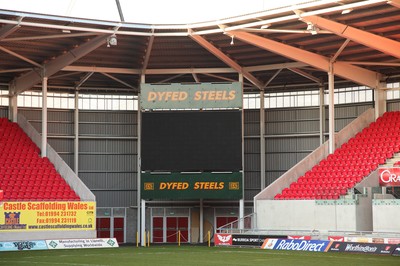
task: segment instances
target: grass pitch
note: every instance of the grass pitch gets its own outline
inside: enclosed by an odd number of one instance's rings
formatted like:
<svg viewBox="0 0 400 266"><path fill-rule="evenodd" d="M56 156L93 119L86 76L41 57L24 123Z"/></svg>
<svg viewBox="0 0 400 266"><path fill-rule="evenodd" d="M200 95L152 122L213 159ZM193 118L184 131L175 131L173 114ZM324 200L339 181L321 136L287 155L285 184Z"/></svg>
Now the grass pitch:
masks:
<svg viewBox="0 0 400 266"><path fill-rule="evenodd" d="M144 248L129 247L125 246L120 248L106 249L53 250L43 251L0 252L0 265L52 265L56 266L71 265L78 266L101 265L158 265L183 265L187 266L194 265L229 265L276 265L283 266L288 265L305 266L316 265L321 266L336 265L389 266L400 266L400 257L359 254L329 253L306 252L296 251L286 251L264 250L252 248L235 248L217 247L189 246L156 246Z"/></svg>

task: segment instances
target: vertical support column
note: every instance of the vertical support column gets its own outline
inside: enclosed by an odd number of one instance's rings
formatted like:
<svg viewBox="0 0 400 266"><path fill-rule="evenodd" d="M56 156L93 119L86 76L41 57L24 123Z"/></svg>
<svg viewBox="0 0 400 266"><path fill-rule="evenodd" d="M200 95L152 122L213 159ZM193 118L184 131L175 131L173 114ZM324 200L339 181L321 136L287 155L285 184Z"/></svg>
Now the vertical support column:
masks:
<svg viewBox="0 0 400 266"><path fill-rule="evenodd" d="M141 218L141 234L140 232L141 240L141 246L145 246L145 245L146 239L145 241L146 236L145 229L146 231L145 224L145 208L146 202L145 200L141 200Z"/></svg>
<svg viewBox="0 0 400 266"><path fill-rule="evenodd" d="M242 154L242 171L243 169L242 176L242 199L240 199L239 204L239 229L243 229L243 225L244 225L243 221L244 217L244 196L245 198L244 191L244 145L244 111L242 106L242 108ZM242 96L243 94L243 74L239 73L239 82L241 83L242 89ZM243 95L242 97L242 103L243 101Z"/></svg>
<svg viewBox="0 0 400 266"><path fill-rule="evenodd" d="M44 76L42 79L42 136L41 151L41 155L42 157L46 157L47 155L47 84L48 78Z"/></svg>
<svg viewBox="0 0 400 266"><path fill-rule="evenodd" d="M9 119L13 122L17 122L18 110L18 96L19 95L15 94L11 96L9 100Z"/></svg>
<svg viewBox="0 0 400 266"><path fill-rule="evenodd" d="M200 209L199 213L200 211L199 224L199 243L203 243L204 231L203 225L204 215L203 203L203 199L200 199Z"/></svg>
<svg viewBox="0 0 400 266"><path fill-rule="evenodd" d="M137 124L137 202L138 206L137 221L137 227L140 228L141 244L143 246L144 246L145 232L145 201L143 200L142 206L140 206L141 198L141 112L140 99L141 95L139 92L138 97L138 101ZM145 84L145 76L143 73L141 76L141 84Z"/></svg>
<svg viewBox="0 0 400 266"><path fill-rule="evenodd" d="M76 175L78 176L79 168L79 91L77 90L75 90L75 100L74 119L74 138L75 136L74 143L74 170Z"/></svg>
<svg viewBox="0 0 400 266"><path fill-rule="evenodd" d="M330 62L330 65L328 75L329 98L329 153L331 154L334 152L335 148L335 123L334 118L335 120L334 113L334 71L333 67L334 67L332 62Z"/></svg>
<svg viewBox="0 0 400 266"><path fill-rule="evenodd" d="M374 94L375 104L374 102L375 108L375 120L379 117L383 115L386 111L387 107L387 93L383 88L387 87L386 86L386 83L379 83L379 87L375 89L374 90Z"/></svg>
<svg viewBox="0 0 400 266"><path fill-rule="evenodd" d="M266 186L266 181L265 177L266 167L266 160L265 162L266 157L265 153L266 147L265 148L266 143L265 138L265 108L264 104L265 100L264 94L264 90L260 90L260 164L261 192Z"/></svg>
<svg viewBox="0 0 400 266"><path fill-rule="evenodd" d="M325 131L325 106L324 87L322 83L319 90L320 107L319 105L320 126L320 145L322 145L325 141L324 133Z"/></svg>

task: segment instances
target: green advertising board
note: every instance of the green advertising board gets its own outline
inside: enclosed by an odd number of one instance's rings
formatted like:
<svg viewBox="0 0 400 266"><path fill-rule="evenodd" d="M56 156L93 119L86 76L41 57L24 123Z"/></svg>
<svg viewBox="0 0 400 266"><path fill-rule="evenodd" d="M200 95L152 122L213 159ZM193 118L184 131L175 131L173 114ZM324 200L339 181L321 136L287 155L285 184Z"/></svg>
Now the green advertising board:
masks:
<svg viewBox="0 0 400 266"><path fill-rule="evenodd" d="M159 199L242 199L242 172L224 173L212 173L208 172L196 173L152 173L146 172L141 174L141 193L142 199L150 200Z"/></svg>
<svg viewBox="0 0 400 266"><path fill-rule="evenodd" d="M240 82L234 82L232 83L217 83L183 84L142 84L141 89L140 102L142 110L173 109L191 109L214 108L242 108L242 86Z"/></svg>

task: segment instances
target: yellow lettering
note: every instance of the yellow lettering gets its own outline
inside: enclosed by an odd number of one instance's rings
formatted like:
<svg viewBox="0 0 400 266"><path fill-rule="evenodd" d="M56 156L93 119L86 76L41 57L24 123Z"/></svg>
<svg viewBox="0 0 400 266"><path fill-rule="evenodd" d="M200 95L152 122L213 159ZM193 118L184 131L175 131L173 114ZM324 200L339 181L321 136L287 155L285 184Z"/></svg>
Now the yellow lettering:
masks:
<svg viewBox="0 0 400 266"><path fill-rule="evenodd" d="M188 93L186 92L180 92L179 95L179 101L183 101L187 99L188 95Z"/></svg>
<svg viewBox="0 0 400 266"><path fill-rule="evenodd" d="M149 102L152 101L156 100L157 96L158 95L154 92L149 92L148 96L148 100Z"/></svg>
<svg viewBox="0 0 400 266"><path fill-rule="evenodd" d="M197 101L201 100L201 91L196 91L194 95L194 100Z"/></svg>
<svg viewBox="0 0 400 266"><path fill-rule="evenodd" d="M235 93L235 91L233 90L229 92L229 98L227 99L231 100L234 100L236 96Z"/></svg>

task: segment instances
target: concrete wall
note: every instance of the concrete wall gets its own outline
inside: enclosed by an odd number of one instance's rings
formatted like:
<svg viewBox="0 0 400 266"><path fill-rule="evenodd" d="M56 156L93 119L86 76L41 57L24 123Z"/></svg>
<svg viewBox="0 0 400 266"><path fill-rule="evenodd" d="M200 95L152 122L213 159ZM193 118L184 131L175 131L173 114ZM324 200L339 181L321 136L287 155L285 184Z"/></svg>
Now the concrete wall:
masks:
<svg viewBox="0 0 400 266"><path fill-rule="evenodd" d="M374 199L372 201L373 223L373 232L393 232L400 233L400 199Z"/></svg>
<svg viewBox="0 0 400 266"><path fill-rule="evenodd" d="M256 202L257 224L258 229L263 230L307 230L330 231L372 231L371 201L367 196L356 200L329 200L325 201L305 200L289 200L285 201L273 200L260 200Z"/></svg>

